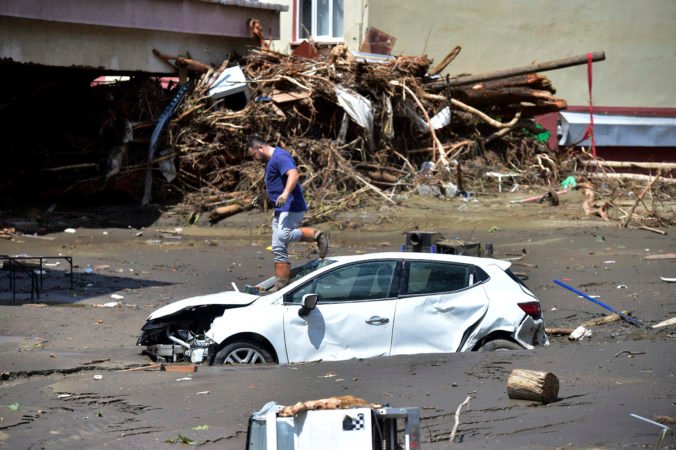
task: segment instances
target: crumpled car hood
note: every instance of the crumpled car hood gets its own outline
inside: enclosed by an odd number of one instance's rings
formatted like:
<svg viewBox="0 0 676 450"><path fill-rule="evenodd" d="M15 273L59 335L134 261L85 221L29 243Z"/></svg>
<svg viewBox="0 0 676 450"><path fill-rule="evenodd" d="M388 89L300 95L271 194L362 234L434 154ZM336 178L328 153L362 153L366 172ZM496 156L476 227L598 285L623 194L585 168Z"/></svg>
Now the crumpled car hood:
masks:
<svg viewBox="0 0 676 450"><path fill-rule="evenodd" d="M183 309L197 306L210 305L223 305L244 306L253 302L259 296L235 291L227 291L223 292L193 297L174 302L164 306L154 311L148 316L147 321L161 317L170 315Z"/></svg>

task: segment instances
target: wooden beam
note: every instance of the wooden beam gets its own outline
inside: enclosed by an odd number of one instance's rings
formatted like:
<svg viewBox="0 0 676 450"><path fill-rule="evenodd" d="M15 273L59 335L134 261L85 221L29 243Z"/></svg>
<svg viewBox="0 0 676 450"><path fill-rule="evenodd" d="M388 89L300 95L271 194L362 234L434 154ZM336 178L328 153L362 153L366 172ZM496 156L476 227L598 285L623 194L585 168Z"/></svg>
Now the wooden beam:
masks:
<svg viewBox="0 0 676 450"><path fill-rule="evenodd" d="M506 78L524 74L553 70L584 64L588 63L588 54L580 55L579 56L564 58L513 68L471 75L468 75L432 82L425 85L425 89L442 89L447 86L451 87L471 84ZM591 53L592 62L596 62L605 60L605 53L602 51Z"/></svg>

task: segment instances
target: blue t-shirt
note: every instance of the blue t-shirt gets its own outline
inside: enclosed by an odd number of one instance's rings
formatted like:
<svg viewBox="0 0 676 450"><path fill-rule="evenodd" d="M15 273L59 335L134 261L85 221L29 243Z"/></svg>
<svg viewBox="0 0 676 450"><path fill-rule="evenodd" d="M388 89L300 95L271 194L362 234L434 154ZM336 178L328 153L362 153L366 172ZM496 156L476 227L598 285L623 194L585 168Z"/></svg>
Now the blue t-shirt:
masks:
<svg viewBox="0 0 676 450"><path fill-rule="evenodd" d="M286 184L287 178L286 173L290 170L297 169L296 165L290 153L279 147L275 147L272 156L266 165L265 176L265 181L267 193L271 201L275 203L283 191ZM307 206L304 199L300 182L298 182L290 194L285 204L281 207L275 207L275 212L303 212L307 210Z"/></svg>

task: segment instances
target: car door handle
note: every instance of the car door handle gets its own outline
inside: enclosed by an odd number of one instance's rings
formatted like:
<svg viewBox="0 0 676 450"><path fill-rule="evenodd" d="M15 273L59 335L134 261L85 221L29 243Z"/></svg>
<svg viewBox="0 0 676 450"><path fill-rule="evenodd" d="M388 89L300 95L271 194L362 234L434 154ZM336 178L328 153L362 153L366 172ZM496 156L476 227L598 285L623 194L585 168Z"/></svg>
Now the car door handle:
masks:
<svg viewBox="0 0 676 450"><path fill-rule="evenodd" d="M373 316L365 321L367 324L376 325L380 325L385 324L389 322L389 318L385 318L377 316Z"/></svg>

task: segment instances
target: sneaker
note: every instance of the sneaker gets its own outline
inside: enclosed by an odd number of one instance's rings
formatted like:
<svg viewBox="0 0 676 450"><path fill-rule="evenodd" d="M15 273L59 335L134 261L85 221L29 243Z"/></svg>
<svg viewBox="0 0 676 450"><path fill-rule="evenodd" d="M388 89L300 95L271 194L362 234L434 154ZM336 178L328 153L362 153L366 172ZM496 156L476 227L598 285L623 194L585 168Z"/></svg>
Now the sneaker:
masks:
<svg viewBox="0 0 676 450"><path fill-rule="evenodd" d="M327 234L321 231L319 231L315 239L318 247L319 258L322 259L327 255L329 244L329 239Z"/></svg>

